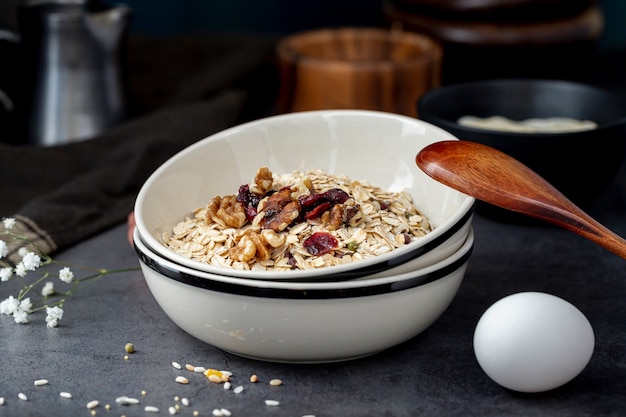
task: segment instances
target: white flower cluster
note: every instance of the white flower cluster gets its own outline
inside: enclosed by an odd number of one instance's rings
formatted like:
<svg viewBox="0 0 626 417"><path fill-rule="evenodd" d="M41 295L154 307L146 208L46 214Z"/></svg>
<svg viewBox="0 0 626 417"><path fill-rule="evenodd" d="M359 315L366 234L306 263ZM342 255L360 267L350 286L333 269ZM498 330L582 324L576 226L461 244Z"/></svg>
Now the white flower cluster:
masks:
<svg viewBox="0 0 626 417"><path fill-rule="evenodd" d="M80 270L85 274L78 279L68 266L61 267L56 274L50 272L52 264L59 264L43 251L38 251L28 235L22 232L18 222L12 218L3 218L4 230L0 229L0 236L9 236L12 240L8 243L0 239L0 283L10 281L24 281L23 285L16 297L12 295L0 302L0 315L12 316L16 323L29 323L29 314L46 309L46 323L49 328L57 327L64 314L63 306L67 299L73 295L85 284L89 282L93 283L106 275L137 270L137 267L111 270L96 268L84 265L73 265L74 270ZM65 291L56 291L53 281L49 281L49 277L56 277L65 284L70 284L70 288ZM15 242L24 243L26 247L20 247L17 251L18 258L9 253L15 251ZM38 271L38 275L33 279L27 282L30 277L34 276L33 271ZM32 300L34 294L40 295L40 299Z"/></svg>
<svg viewBox="0 0 626 417"><path fill-rule="evenodd" d="M16 323L24 324L29 322L28 316L33 310L33 305L30 298L25 296L27 292L50 275L46 272L34 283L25 286L17 297L11 296L0 302L0 314L12 316ZM23 278L31 271L35 271L42 266L42 260L40 256L35 253L24 248L19 248L18 253L21 257L21 261L14 267L0 265L0 282L6 282L15 276ZM63 314L63 309L58 305L51 307L45 305L47 314L46 321L48 328L56 327ZM71 283L74 279L74 274L68 267L64 267L59 271L58 276L60 280L66 283ZM55 294L54 284L50 280L43 285L40 294L44 297L48 297ZM9 254L9 247L5 241L0 240L0 261ZM15 219L11 218L4 218L3 223L5 230L10 231L15 225Z"/></svg>

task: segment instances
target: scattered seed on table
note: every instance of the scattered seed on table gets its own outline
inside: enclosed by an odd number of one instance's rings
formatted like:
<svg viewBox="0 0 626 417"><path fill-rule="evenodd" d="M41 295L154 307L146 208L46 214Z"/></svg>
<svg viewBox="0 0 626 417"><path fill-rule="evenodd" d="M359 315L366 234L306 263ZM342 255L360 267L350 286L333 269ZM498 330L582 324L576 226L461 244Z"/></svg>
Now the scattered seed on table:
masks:
<svg viewBox="0 0 626 417"><path fill-rule="evenodd" d="M250 377L250 382L255 383L259 381L257 380L259 380L257 375L255 374Z"/></svg>
<svg viewBox="0 0 626 417"><path fill-rule="evenodd" d="M137 399L126 396L122 396L115 399L115 402L122 405L135 405L140 403L141 402Z"/></svg>
<svg viewBox="0 0 626 417"><path fill-rule="evenodd" d="M220 410L221 414L222 412L222 416L229 417L232 415L230 411L228 409L224 408L223 408L221 409Z"/></svg>
<svg viewBox="0 0 626 417"><path fill-rule="evenodd" d="M49 381L46 379L38 379L40 380L35 380L34 383L35 386L42 386L48 384Z"/></svg>
<svg viewBox="0 0 626 417"><path fill-rule="evenodd" d="M104 408L106 409L104 410L108 410L106 411L110 410L111 407L110 404L105 404Z"/></svg>
<svg viewBox="0 0 626 417"><path fill-rule="evenodd" d="M184 406L189 406L190 403L188 399L187 398L183 398L182 397L181 402Z"/></svg>
<svg viewBox="0 0 626 417"><path fill-rule="evenodd" d="M218 417L222 417L223 415L220 409L213 409L212 414L213 416Z"/></svg>
<svg viewBox="0 0 626 417"><path fill-rule="evenodd" d="M124 358L125 361L128 361L129 360L129 356L127 355L125 355Z"/></svg>
<svg viewBox="0 0 626 417"><path fill-rule="evenodd" d="M0 397L0 406L4 405L5 401L4 397Z"/></svg>
<svg viewBox="0 0 626 417"><path fill-rule="evenodd" d="M171 406L168 409L169 414L171 415L175 415L177 411L175 407Z"/></svg>
<svg viewBox="0 0 626 417"><path fill-rule="evenodd" d="M144 409L145 412L158 413L160 411L159 408L158 408L154 406L146 406Z"/></svg>
<svg viewBox="0 0 626 417"><path fill-rule="evenodd" d="M70 399L72 398L72 394L68 392L61 392L59 393L60 397L68 399Z"/></svg>
<svg viewBox="0 0 626 417"><path fill-rule="evenodd" d="M227 382L224 383L224 388L225 390L229 390L231 387L231 383L227 381Z"/></svg>
<svg viewBox="0 0 626 417"><path fill-rule="evenodd" d="M199 412L198 410L194 410L192 414L196 417L199 416Z"/></svg>
<svg viewBox="0 0 626 417"><path fill-rule="evenodd" d="M181 384L187 384L189 383L188 379L182 376L177 376L179 377L176 377L175 381Z"/></svg>
<svg viewBox="0 0 626 417"><path fill-rule="evenodd" d="M273 379L268 383L272 386L277 386L282 385L282 380L278 379Z"/></svg>
<svg viewBox="0 0 626 417"><path fill-rule="evenodd" d="M190 364L186 364L185 367L187 370L192 371L195 369L195 366L194 366Z"/></svg>
<svg viewBox="0 0 626 417"><path fill-rule="evenodd" d="M181 367L180 363L174 361L173 363L172 361L172 366L177 369L182 369L182 365Z"/></svg>
<svg viewBox="0 0 626 417"><path fill-rule="evenodd" d="M265 400L265 404L269 406L278 406L280 404L279 401L275 400Z"/></svg>
<svg viewBox="0 0 626 417"><path fill-rule="evenodd" d="M99 401L95 400L94 400L87 403L86 406L88 409L92 409L98 407L99 405Z"/></svg>
<svg viewBox="0 0 626 417"><path fill-rule="evenodd" d="M222 383L223 381L221 377L215 374L209 374L208 377L209 381L216 383Z"/></svg>
<svg viewBox="0 0 626 417"><path fill-rule="evenodd" d="M146 396L147 394L148 393L144 390L142 390L141 393L142 396Z"/></svg>
<svg viewBox="0 0 626 417"><path fill-rule="evenodd" d="M197 367L194 367L193 371L197 373L203 373L207 371L207 369L203 367L199 366L195 366Z"/></svg>
<svg viewBox="0 0 626 417"><path fill-rule="evenodd" d="M126 343L125 345L125 349L126 353L133 353L135 352L134 345L131 343Z"/></svg>
<svg viewBox="0 0 626 417"><path fill-rule="evenodd" d="M234 392L234 393L238 394L244 391L244 387L242 386L238 386L233 390Z"/></svg>
<svg viewBox="0 0 626 417"><path fill-rule="evenodd" d="M27 401L28 400L27 396L23 393L20 392L18 395L18 398L23 401Z"/></svg>

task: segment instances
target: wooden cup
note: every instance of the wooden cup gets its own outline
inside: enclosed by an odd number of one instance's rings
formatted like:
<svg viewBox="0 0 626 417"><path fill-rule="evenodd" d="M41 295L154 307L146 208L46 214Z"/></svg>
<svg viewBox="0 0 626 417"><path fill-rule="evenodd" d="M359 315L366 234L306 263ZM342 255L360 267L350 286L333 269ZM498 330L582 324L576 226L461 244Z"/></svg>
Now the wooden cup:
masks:
<svg viewBox="0 0 626 417"><path fill-rule="evenodd" d="M417 117L416 102L423 93L440 85L442 52L440 45L430 38L416 33L372 28L342 28L321 30L292 35L280 40L277 47L278 62L280 67L281 83L277 109L280 113L324 109L359 109L385 111Z"/></svg>

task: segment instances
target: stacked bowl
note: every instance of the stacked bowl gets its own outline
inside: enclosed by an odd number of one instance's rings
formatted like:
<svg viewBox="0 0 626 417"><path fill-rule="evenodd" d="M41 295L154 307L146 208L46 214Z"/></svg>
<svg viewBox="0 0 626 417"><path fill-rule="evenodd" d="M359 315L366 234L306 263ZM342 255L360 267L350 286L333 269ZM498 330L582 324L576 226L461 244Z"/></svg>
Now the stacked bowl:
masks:
<svg viewBox="0 0 626 417"><path fill-rule="evenodd" d="M197 338L226 351L242 356L276 362L310 363L340 361L373 354L414 337L434 322L451 303L463 279L473 246L474 238L471 226L475 200L435 181L419 170L415 163L415 154L432 142L455 139L451 134L424 121L391 113L359 110L323 110L280 115L254 121L219 132L185 149L168 160L151 175L139 192L135 207L135 246L147 284L161 308L180 328ZM175 250L164 241L197 209L204 210L214 197L237 194L243 185L250 185L262 166L275 175L314 170L368 183L391 192L405 193L430 227L425 235L408 239L393 249L388 248L373 256L329 266L302 268L296 263L290 268L258 267L258 263L242 261L236 268L188 257L188 250Z"/></svg>

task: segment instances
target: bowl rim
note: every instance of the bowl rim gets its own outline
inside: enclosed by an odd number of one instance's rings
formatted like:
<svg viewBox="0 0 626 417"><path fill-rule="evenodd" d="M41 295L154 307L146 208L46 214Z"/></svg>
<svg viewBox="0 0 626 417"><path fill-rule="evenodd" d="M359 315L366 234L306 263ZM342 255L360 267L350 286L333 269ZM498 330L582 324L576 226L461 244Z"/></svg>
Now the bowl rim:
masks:
<svg viewBox="0 0 626 417"><path fill-rule="evenodd" d="M586 134L614 128L622 124L626 124L626 114L608 123L598 124L597 128L572 132L544 132L538 133L502 131L484 129L461 125L455 121L425 111L424 106L431 100L441 94L452 91L479 86L487 86L503 84L556 85L565 85L588 90L598 94L602 94L617 100L621 100L626 104L626 100L619 95L605 88L590 84L568 80L545 78L503 78L501 79L491 79L468 81L439 87L426 92L417 100L418 113L419 117L425 116L424 121L435 123L445 129L451 128L466 131L470 133L477 133L488 137L505 135L510 137L527 139L534 138L542 139L549 138L560 138L570 136L574 134Z"/></svg>
<svg viewBox="0 0 626 417"><path fill-rule="evenodd" d="M477 202L472 196L464 195L465 199L451 216L429 233L400 248L390 252L349 264L343 264L323 268L288 271L282 271L278 277L273 270L241 270L224 268L185 258L162 245L149 231L143 220L141 208L147 192L151 185L156 182L160 174L179 158L192 153L207 143L220 140L224 137L250 126L261 126L279 119L305 118L323 116L323 118L348 116L373 117L398 120L424 126L431 130L444 135L443 139L458 140L454 135L431 123L411 117L393 113L370 110L340 110L318 110L297 112L266 117L237 125L215 133L179 151L162 164L149 176L140 189L135 202L135 221L148 247L174 263L187 266L193 269L226 276L235 276L248 279L269 280L305 280L309 279L330 280L337 280L342 277L347 281L359 276L374 274L406 262L432 250L445 241L468 221L470 221ZM415 242L422 242L418 246Z"/></svg>
<svg viewBox="0 0 626 417"><path fill-rule="evenodd" d="M218 275L181 266L161 257L147 246L137 228L133 232L133 246L141 264L167 279L200 289L235 295L275 299L296 299L300 300L341 299L381 295L413 289L445 278L454 272L467 265L473 251L475 238L472 226L464 242L454 254L432 265L409 272L386 277L358 280L331 282L295 282L273 281L241 278Z"/></svg>

